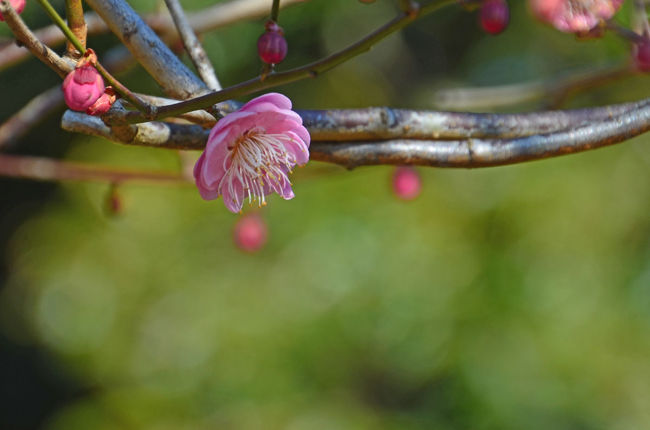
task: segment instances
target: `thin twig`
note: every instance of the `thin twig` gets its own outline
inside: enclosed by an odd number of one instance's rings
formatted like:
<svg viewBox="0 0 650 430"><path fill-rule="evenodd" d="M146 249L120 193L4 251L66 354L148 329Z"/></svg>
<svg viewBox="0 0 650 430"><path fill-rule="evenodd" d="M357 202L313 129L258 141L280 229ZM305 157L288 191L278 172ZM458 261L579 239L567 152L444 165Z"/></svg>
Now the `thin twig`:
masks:
<svg viewBox="0 0 650 430"><path fill-rule="evenodd" d="M52 112L62 108L64 104L61 85L57 85L40 94L28 102L25 106L15 113L6 121L0 125L0 150L10 148L20 137L29 132L32 126L46 118Z"/></svg>
<svg viewBox="0 0 650 430"><path fill-rule="evenodd" d="M223 1L189 15L188 18L192 27L196 33L202 33L214 30L240 21L254 19L265 16L268 12L268 0L231 0ZM12 41L0 41L0 71L30 57L28 52L15 45ZM157 13L145 15L144 20L155 31L162 34L174 32L174 24L167 14ZM66 40L63 34L55 24L33 31L37 38L47 45L54 46ZM94 35L109 31L106 23L95 13L86 13L85 18L89 34ZM282 0L280 7L284 8L308 0Z"/></svg>
<svg viewBox="0 0 650 430"><path fill-rule="evenodd" d="M629 29L624 27L613 21L608 21L606 24L606 28L612 31L622 38L627 40L633 43L638 43L643 42L643 38L644 37Z"/></svg>
<svg viewBox="0 0 650 430"><path fill-rule="evenodd" d="M176 116L189 111L203 109L221 102L307 78L314 77L343 63L369 50L374 45L386 37L410 24L417 18L437 10L446 5L455 3L455 0L434 0L415 13L407 13L403 12L367 36L336 53L320 60L288 71L272 74L264 78L258 77L249 80L216 92L212 92L186 101L160 108L154 117L148 118L137 112L130 112L125 115L107 114L104 119L110 124L140 123L153 119L161 119L172 116ZM87 0L91 5L108 1L106 0Z"/></svg>
<svg viewBox="0 0 650 430"><path fill-rule="evenodd" d="M542 81L484 87L469 87L442 89L436 92L433 99L433 105L440 109L455 110L479 110L502 107L544 99L546 106L558 107L572 94L601 86L605 84L637 73L636 69L625 64L584 72L572 74L562 78L557 77Z"/></svg>
<svg viewBox="0 0 650 430"><path fill-rule="evenodd" d="M277 22L279 17L280 4L280 0L272 0L271 14L270 19L275 22Z"/></svg>
<svg viewBox="0 0 650 430"><path fill-rule="evenodd" d="M108 182L114 184L129 182L166 185L173 184L185 184L189 182L179 174L163 172L149 172L119 169L90 164L61 161L48 158L16 155L0 154L0 176L46 181L87 181Z"/></svg>
<svg viewBox="0 0 650 430"><path fill-rule="evenodd" d="M164 0L173 19L185 48L198 72L200 77L211 90L220 90L221 86L219 82L214 69L204 49L193 30L180 4L179 0Z"/></svg>
<svg viewBox="0 0 650 430"><path fill-rule="evenodd" d="M7 24L17 40L21 42L32 54L57 73L60 77L64 78L74 67L74 62L69 61L62 58L44 44L38 40L14 10L9 1L5 0L0 0L0 10Z"/></svg>
<svg viewBox="0 0 650 430"><path fill-rule="evenodd" d="M87 28L84 17L82 4L81 0L66 0L66 17L68 21L68 25L75 36L83 47L86 48L87 32ZM67 55L74 58L79 58L82 52L78 51L70 41L68 41L67 48Z"/></svg>
<svg viewBox="0 0 650 430"><path fill-rule="evenodd" d="M645 37L650 37L650 24L647 11L645 2L642 0L634 0L634 12L633 21L635 29L641 34L647 36Z"/></svg>

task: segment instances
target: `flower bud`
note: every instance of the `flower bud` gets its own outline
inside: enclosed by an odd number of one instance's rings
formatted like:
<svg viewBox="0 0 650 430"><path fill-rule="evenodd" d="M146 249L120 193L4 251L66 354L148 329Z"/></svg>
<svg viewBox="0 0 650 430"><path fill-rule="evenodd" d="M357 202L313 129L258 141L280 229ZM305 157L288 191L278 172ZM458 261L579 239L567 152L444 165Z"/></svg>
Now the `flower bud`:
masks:
<svg viewBox="0 0 650 430"><path fill-rule="evenodd" d="M116 216L122 214L124 207L122 199L121 194L118 189L118 184L111 184L109 189L106 195L104 203L104 211L107 216Z"/></svg>
<svg viewBox="0 0 650 430"><path fill-rule="evenodd" d="M257 44L259 58L267 64L277 64L283 61L287 54L288 46L283 34L283 30L273 21L268 21L266 24L266 32L259 37Z"/></svg>
<svg viewBox="0 0 650 430"><path fill-rule="evenodd" d="M402 166L395 169L392 180L393 191L397 197L403 200L413 200L420 194L421 188L421 180L417 171L413 167Z"/></svg>
<svg viewBox="0 0 650 430"><path fill-rule="evenodd" d="M633 51L635 62L638 69L643 72L650 72L650 35L646 35L643 41L637 43L634 48Z"/></svg>
<svg viewBox="0 0 650 430"><path fill-rule="evenodd" d="M71 72L67 75L63 83L63 90L65 102L70 109L83 112L95 103L104 92L105 88L103 80L101 76L93 66L89 64L84 64Z"/></svg>
<svg viewBox="0 0 650 430"><path fill-rule="evenodd" d="M108 86L105 91L91 106L86 109L86 113L89 115L98 116L102 115L108 111L117 98L115 93L112 87Z"/></svg>
<svg viewBox="0 0 650 430"><path fill-rule="evenodd" d="M252 253L261 249L267 241L267 227L265 222L259 215L253 214L248 214L240 217L235 226L233 233L233 239L237 247L244 251Z"/></svg>
<svg viewBox="0 0 650 430"><path fill-rule="evenodd" d="M482 28L489 34L496 35L504 31L509 22L509 10L508 5L505 0L485 0L481 7L479 17Z"/></svg>
<svg viewBox="0 0 650 430"><path fill-rule="evenodd" d="M19 14L24 10L26 4L26 0L8 0L11 5L15 11ZM4 18L0 12L0 21L4 21Z"/></svg>

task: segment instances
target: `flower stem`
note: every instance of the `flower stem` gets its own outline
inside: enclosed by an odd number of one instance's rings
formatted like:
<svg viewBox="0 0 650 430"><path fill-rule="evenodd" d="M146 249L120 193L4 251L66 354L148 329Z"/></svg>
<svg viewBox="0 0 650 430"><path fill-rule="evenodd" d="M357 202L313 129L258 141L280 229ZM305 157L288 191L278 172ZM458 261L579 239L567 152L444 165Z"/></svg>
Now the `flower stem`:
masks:
<svg viewBox="0 0 650 430"><path fill-rule="evenodd" d="M272 21L276 22L278 21L280 5L280 0L273 0L271 12L271 19Z"/></svg>
<svg viewBox="0 0 650 430"><path fill-rule="evenodd" d="M58 13L48 1L49 0L37 0L56 25L60 28L70 43L83 55L86 51L85 47L79 40Z"/></svg>
<svg viewBox="0 0 650 430"><path fill-rule="evenodd" d="M66 16L71 30L81 44L85 49L87 34L87 27L85 22L81 0L66 0ZM68 41L67 50L67 55L73 57L78 57L82 53L78 53L70 41Z"/></svg>

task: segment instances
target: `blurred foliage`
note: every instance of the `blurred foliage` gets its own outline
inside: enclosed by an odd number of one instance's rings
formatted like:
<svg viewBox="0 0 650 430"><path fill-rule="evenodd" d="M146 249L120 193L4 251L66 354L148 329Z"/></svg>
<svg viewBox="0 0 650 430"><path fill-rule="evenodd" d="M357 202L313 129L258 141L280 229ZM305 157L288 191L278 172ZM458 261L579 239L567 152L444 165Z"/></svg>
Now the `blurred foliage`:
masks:
<svg viewBox="0 0 650 430"><path fill-rule="evenodd" d="M120 186L123 214L111 216L104 210L108 184L61 184L51 196L6 179L2 190L13 190L11 205L2 208L2 219L14 219L5 252L6 282L0 290L0 333L14 344L31 348L67 397L39 426L48 430L99 429L471 429L638 429L650 427L650 243L650 137L644 136L614 148L539 162L482 170L422 169L423 194L414 202L401 202L390 194L390 167L372 167L350 171L314 162L294 175L296 199L285 202L275 196L261 212L269 224L270 240L259 254L244 254L232 245L231 229L236 219L220 202L203 202L194 187ZM431 108L430 98L441 85L493 85L551 78L558 74L628 61L629 46L613 37L583 43L532 21L523 2L513 2L511 27L499 38L478 31L475 16L453 7L424 19L360 57L318 78L280 88L301 108L350 107L378 104ZM395 14L394 2L382 0L368 6L352 0L312 1L280 13L291 51L284 67L296 66L337 50ZM116 146L95 138L55 132L53 123L31 132L18 152L65 153L66 159L154 169L178 170L180 162L176 152ZM252 77L260 70L254 43L263 28L260 21L238 24L205 35L204 41L224 85ZM3 117L56 81L37 61L0 73ZM649 78L636 76L573 98L571 107L638 99L650 95ZM21 396L29 378L5 379L0 407L0 428L29 428L15 411L39 407L37 397ZM134 69L120 77L133 89L158 91L140 69ZM46 23L32 1L24 17L30 22ZM154 1L133 1L138 10L154 10ZM107 49L114 39L109 35L96 38ZM194 0L187 8L201 8L205 3ZM39 208L32 203L38 196L46 198Z"/></svg>

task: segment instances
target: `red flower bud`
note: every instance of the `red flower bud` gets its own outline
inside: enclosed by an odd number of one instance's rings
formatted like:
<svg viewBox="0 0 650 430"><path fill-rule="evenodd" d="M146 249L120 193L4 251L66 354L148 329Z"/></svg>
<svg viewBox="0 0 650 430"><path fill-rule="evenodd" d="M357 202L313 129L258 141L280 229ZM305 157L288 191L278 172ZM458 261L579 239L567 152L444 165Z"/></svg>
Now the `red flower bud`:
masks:
<svg viewBox="0 0 650 430"><path fill-rule="evenodd" d="M646 72L650 72L650 35L646 35L644 39L636 44L633 50L634 57L637 68L641 71Z"/></svg>
<svg viewBox="0 0 650 430"><path fill-rule="evenodd" d="M257 44L258 54L262 61L268 64L277 64L283 61L287 54L288 46L283 34L283 30L274 21L268 21L265 26L267 31L259 37Z"/></svg>
<svg viewBox="0 0 650 430"><path fill-rule="evenodd" d="M20 14L24 9L26 4L26 0L8 0L11 5L18 14ZM4 21L4 18L0 12L0 21Z"/></svg>
<svg viewBox="0 0 650 430"><path fill-rule="evenodd" d="M93 66L89 64L84 64L71 72L67 75L63 83L63 89L65 101L68 107L73 110L83 112L95 103L104 92L105 88L103 80L101 76Z"/></svg>
<svg viewBox="0 0 650 430"><path fill-rule="evenodd" d="M498 34L505 30L509 22L509 10L508 5L505 0L485 0L481 7L479 17L482 28L488 33L494 35Z"/></svg>

